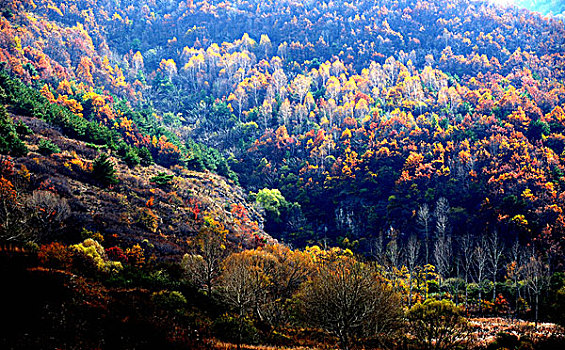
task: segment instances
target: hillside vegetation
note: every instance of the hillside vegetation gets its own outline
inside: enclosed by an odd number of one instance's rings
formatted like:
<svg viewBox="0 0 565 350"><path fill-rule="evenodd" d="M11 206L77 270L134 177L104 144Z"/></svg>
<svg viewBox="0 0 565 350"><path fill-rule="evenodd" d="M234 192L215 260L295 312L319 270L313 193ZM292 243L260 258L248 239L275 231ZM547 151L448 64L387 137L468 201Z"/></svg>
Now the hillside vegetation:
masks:
<svg viewBox="0 0 565 350"><path fill-rule="evenodd" d="M501 334L485 343L466 316L508 316L563 323L565 299L565 26L561 17L481 0L276 1L193 1L21 0L4 2L0 10L0 242L11 278L22 283L15 295L38 300L34 307L57 310L24 328L24 317L3 340L14 346L25 332L31 333L29 347L40 347L47 324L65 323L64 331L53 339L53 347L222 347L221 342L316 347L422 348L552 346L563 340L555 326L547 337ZM516 4L556 15L564 11L556 2L523 1ZM30 293L40 280L52 289L44 299ZM100 335L85 335L102 324ZM439 324L442 334L432 335Z"/></svg>

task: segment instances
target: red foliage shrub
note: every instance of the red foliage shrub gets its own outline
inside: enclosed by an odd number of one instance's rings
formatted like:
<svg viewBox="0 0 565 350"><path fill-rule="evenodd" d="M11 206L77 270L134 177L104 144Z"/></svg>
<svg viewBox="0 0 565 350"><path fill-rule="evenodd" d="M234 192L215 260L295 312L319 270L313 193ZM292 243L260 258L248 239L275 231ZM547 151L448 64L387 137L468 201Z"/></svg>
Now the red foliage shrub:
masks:
<svg viewBox="0 0 565 350"><path fill-rule="evenodd" d="M12 176L14 172L14 164L11 157L2 155L0 157L0 176L7 177Z"/></svg>
<svg viewBox="0 0 565 350"><path fill-rule="evenodd" d="M105 250L107 255L110 260L114 261L118 261L124 263L124 264L128 262L128 258L124 252L120 247L115 246L108 248Z"/></svg>

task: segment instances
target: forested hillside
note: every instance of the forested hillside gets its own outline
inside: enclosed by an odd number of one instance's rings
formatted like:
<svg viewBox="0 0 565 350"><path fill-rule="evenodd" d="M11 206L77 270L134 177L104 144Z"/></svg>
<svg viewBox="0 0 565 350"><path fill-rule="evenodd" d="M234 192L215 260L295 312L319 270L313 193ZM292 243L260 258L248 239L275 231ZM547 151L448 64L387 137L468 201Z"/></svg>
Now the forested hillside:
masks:
<svg viewBox="0 0 565 350"><path fill-rule="evenodd" d="M80 275L85 263L79 252L89 247L98 271L85 275L89 283L101 283L109 319L113 303L123 304L118 294L129 288L144 295L140 303L165 312L167 322L158 325L127 308L119 312L163 330L163 338L141 339L138 345L204 346L203 339L220 339L230 342L257 342L259 333L275 345L406 347L418 347L418 325L429 312L448 312L460 333L469 326L457 315L505 315L563 323L565 236L565 31L560 2L516 1L516 8L479 0L241 1L192 1L20 0L2 2L0 21L0 152L2 156L1 242L33 256L23 264ZM349 287L362 284L357 308L349 307L338 321L315 307L329 302L328 295L339 294L336 285ZM474 338L459 334L452 341L468 347ZM410 336L402 338L397 330L410 326ZM86 346L102 346L90 337ZM135 254L142 254L145 262L137 264ZM161 281L153 274L168 271ZM383 313L392 316L380 325Z"/></svg>

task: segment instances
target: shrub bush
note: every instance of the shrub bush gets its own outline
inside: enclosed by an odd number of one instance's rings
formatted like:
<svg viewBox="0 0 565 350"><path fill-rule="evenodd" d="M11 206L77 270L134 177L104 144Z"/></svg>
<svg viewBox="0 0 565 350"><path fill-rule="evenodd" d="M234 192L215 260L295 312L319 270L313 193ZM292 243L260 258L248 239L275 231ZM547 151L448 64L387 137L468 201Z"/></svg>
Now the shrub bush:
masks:
<svg viewBox="0 0 565 350"><path fill-rule="evenodd" d="M423 348L428 349L451 349L456 348L466 343L469 334L469 330L466 319L460 315L460 312L456 305L450 300L437 300L429 299L422 303L417 303L408 311L407 316L410 326L410 331L416 343Z"/></svg>
<svg viewBox="0 0 565 350"><path fill-rule="evenodd" d="M176 291L161 290L161 291L153 293L151 298L154 304L161 309L173 311L178 313L182 312L182 309L186 306L187 302L186 298L180 292Z"/></svg>
<svg viewBox="0 0 565 350"><path fill-rule="evenodd" d="M141 159L135 149L129 147L125 153L122 158L125 163L130 167L132 168L140 164Z"/></svg>
<svg viewBox="0 0 565 350"><path fill-rule="evenodd" d="M154 233L157 231L159 224L159 218L151 209L146 207L143 207L138 209L138 222L140 226L149 231Z"/></svg>
<svg viewBox="0 0 565 350"><path fill-rule="evenodd" d="M154 161L151 152L146 147L142 147L142 148L137 151L139 152L137 152L140 159L140 164L143 166L148 166L152 165Z"/></svg>
<svg viewBox="0 0 565 350"><path fill-rule="evenodd" d="M43 155L48 156L54 153L59 153L62 151L61 150L56 144L51 141L47 139L42 139L39 141L38 148L38 152Z"/></svg>
<svg viewBox="0 0 565 350"><path fill-rule="evenodd" d="M104 153L101 153L98 158L95 159L93 163L92 174L93 178L97 181L104 186L114 185L118 183L118 180L115 174L116 172L113 162L110 160L108 155Z"/></svg>
<svg viewBox="0 0 565 350"><path fill-rule="evenodd" d="M28 150L26 146L23 142L19 137L15 127L12 119L8 116L5 105L0 104L0 153L13 155L14 156L21 156L27 154Z"/></svg>
<svg viewBox="0 0 565 350"><path fill-rule="evenodd" d="M115 261L122 262L120 263L125 264L129 261L124 251L120 248L116 246L105 249L109 259Z"/></svg>
<svg viewBox="0 0 565 350"><path fill-rule="evenodd" d="M31 135L33 134L33 130L32 132L31 128L21 121L20 121L15 125L15 129L17 133L20 137L24 136Z"/></svg>
<svg viewBox="0 0 565 350"><path fill-rule="evenodd" d="M143 249L138 243L130 248L126 248L126 255L129 263L134 266L139 267L143 266L145 262L145 257Z"/></svg>
<svg viewBox="0 0 565 350"><path fill-rule="evenodd" d="M81 232L81 237L83 240L91 238L99 242L103 242L105 240L104 239L103 235L99 232L95 231L91 231L85 228L83 228Z"/></svg>
<svg viewBox="0 0 565 350"><path fill-rule="evenodd" d="M253 324L252 321L247 318L243 318L239 316L233 316L228 314L224 314L213 322L212 328L215 335L221 340L228 342L240 344L253 344L257 342L257 337L258 331Z"/></svg>
<svg viewBox="0 0 565 350"><path fill-rule="evenodd" d="M69 269L72 265L73 256L73 252L66 246L60 243L56 242L52 242L41 246L38 253L38 258L41 264L47 267L55 268L60 269Z"/></svg>
<svg viewBox="0 0 565 350"><path fill-rule="evenodd" d="M90 238L79 244L73 245L70 248L74 250L76 258L86 270L90 270L92 272L115 273L121 271L123 267L122 263L117 261L111 261L109 260L103 247L96 241Z"/></svg>
<svg viewBox="0 0 565 350"><path fill-rule="evenodd" d="M175 176L171 174L167 174L163 172L160 172L157 176L151 177L150 182L154 183L158 186L161 187L165 187L169 185L172 181L174 177Z"/></svg>

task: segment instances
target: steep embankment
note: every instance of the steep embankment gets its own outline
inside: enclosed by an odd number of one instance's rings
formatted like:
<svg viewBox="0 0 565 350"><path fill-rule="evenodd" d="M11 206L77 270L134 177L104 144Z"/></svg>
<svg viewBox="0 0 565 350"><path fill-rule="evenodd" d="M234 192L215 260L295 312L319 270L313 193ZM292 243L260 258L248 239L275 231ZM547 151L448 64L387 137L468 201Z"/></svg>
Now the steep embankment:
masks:
<svg viewBox="0 0 565 350"><path fill-rule="evenodd" d="M208 217L218 221L229 231L228 237L233 243L246 247L253 246L257 240L272 240L261 230L262 218L256 209L247 202L241 189L220 176L207 172L196 172L177 167L172 170L157 165L130 167L118 159L110 156L109 161L115 165L117 183L106 187L99 183L93 173L93 163L100 153L109 152L103 148L66 137L59 131L38 118L22 116L12 116L15 121L20 121L29 126L34 133L24 138L29 151L27 155L10 159L4 158L6 167L13 167L13 173L6 178L16 185L18 199L28 210L33 210L30 203L36 197L48 195L51 201L49 208L65 208L63 215L45 218L43 227L35 227L38 241L49 241L60 238L71 240L86 231L99 232L107 246L119 245L123 248L142 243L150 253L160 258L180 257L190 248L187 239L199 231ZM61 150L51 154L41 150L41 145L48 142ZM36 205L38 210L46 210L46 203Z"/></svg>

